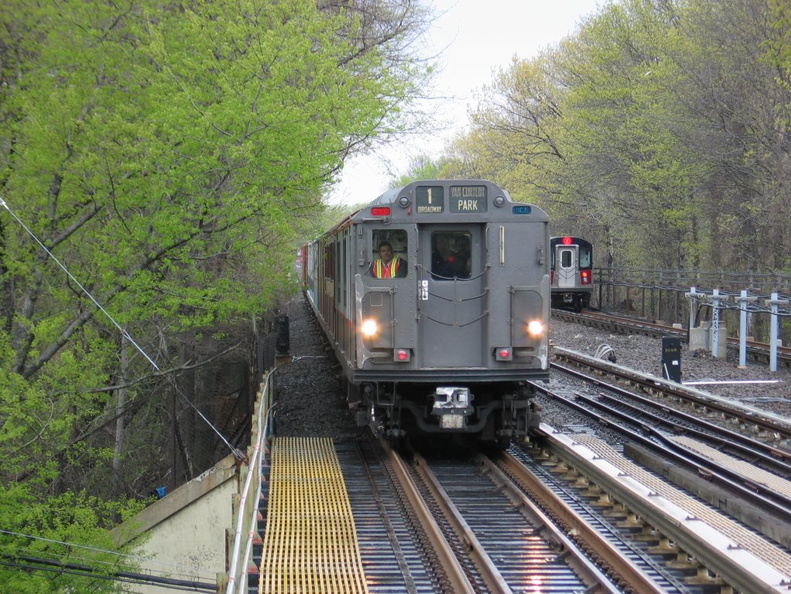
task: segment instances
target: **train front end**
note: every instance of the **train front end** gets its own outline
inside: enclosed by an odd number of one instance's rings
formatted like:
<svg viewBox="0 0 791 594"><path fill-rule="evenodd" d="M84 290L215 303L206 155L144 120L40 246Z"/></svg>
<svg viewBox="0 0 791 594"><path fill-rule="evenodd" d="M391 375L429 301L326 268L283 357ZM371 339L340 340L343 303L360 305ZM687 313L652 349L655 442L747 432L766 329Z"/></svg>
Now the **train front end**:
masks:
<svg viewBox="0 0 791 594"><path fill-rule="evenodd" d="M464 435L506 446L513 438L524 438L539 420L531 400L535 392L531 382L548 380L550 287L548 218L542 210L527 204L515 203L503 189L487 181L445 180L414 183L383 195L354 215L345 235L348 277L333 286L337 303L355 331L345 354L350 400L359 406L359 418L393 441L414 434ZM381 265L382 248L400 263Z"/></svg>

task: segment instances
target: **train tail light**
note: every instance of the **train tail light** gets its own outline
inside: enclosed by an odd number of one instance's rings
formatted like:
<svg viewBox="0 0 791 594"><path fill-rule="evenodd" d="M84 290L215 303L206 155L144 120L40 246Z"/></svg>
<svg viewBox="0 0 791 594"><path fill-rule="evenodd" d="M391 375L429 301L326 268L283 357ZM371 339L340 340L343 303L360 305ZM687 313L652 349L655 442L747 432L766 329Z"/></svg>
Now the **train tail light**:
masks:
<svg viewBox="0 0 791 594"><path fill-rule="evenodd" d="M495 349L495 359L498 361L509 361L513 360L513 351L511 347L499 347Z"/></svg>
<svg viewBox="0 0 791 594"><path fill-rule="evenodd" d="M589 270L581 270L580 273L580 282L584 285L591 284L592 278L592 272Z"/></svg>
<svg viewBox="0 0 791 594"><path fill-rule="evenodd" d="M394 361L399 362L407 362L411 361L411 353L410 349L396 348L394 351Z"/></svg>

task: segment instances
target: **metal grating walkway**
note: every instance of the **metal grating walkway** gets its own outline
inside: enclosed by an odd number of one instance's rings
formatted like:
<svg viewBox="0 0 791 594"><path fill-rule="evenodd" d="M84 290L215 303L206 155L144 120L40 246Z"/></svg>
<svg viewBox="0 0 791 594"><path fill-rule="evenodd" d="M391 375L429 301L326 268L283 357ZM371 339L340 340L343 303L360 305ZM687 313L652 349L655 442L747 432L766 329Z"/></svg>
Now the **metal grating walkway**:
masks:
<svg viewBox="0 0 791 594"><path fill-rule="evenodd" d="M282 437L273 439L271 450L271 471L266 525L262 556L259 586L259 593L349 593L368 592L362 565L352 512L339 462L331 438L308 438Z"/></svg>

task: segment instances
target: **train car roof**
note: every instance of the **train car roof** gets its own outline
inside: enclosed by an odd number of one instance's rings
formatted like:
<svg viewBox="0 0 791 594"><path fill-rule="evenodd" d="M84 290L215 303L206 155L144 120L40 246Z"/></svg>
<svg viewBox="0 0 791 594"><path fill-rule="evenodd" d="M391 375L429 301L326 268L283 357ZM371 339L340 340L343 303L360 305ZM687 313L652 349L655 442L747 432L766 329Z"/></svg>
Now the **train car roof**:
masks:
<svg viewBox="0 0 791 594"><path fill-rule="evenodd" d="M340 221L325 231L322 235L332 234L337 232L344 227L352 224L354 217L363 209L359 209L342 218Z"/></svg>
<svg viewBox="0 0 791 594"><path fill-rule="evenodd" d="M583 238L571 235L554 235L550 237L550 244L558 243L565 238L568 238L576 244L581 245L586 245L592 247L591 242Z"/></svg>
<svg viewBox="0 0 791 594"><path fill-rule="evenodd" d="M312 241L317 241L323 237L334 235L361 218L371 207L380 206L388 206L397 204L399 199L404 193L413 194L416 187L429 185L444 186L465 186L484 185L497 190L497 195L503 197L508 204L513 204L515 209L525 207L529 210L520 211L520 215L531 213L547 219L547 214L541 208L536 206L514 201L509 192L492 181L483 179L429 179L425 180L417 180L403 186L386 190L363 207L347 215Z"/></svg>
<svg viewBox="0 0 791 594"><path fill-rule="evenodd" d="M401 188L391 189L386 191L376 198L370 202L367 206L370 206L380 204L390 204L396 201L398 195L403 189L403 187L399 187Z"/></svg>
<svg viewBox="0 0 791 594"><path fill-rule="evenodd" d="M392 204L396 202L400 193L401 193L411 186L436 185L468 185L474 183L491 185L498 188L509 202L514 202L508 191L498 185L490 180L480 179L428 179L426 180L417 180L398 188L391 189L387 190L370 202L367 206Z"/></svg>

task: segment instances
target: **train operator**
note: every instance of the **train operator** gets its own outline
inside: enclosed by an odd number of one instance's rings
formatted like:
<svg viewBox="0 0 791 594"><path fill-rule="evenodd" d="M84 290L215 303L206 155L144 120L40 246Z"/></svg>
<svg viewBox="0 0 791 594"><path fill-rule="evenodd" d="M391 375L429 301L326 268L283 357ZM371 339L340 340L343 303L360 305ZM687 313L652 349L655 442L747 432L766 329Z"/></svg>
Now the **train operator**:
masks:
<svg viewBox="0 0 791 594"><path fill-rule="evenodd" d="M375 260L372 266L373 275L377 278L386 278L405 277L407 274L407 261L399 256L394 254L392 246L389 242L385 241L379 245L379 259Z"/></svg>

